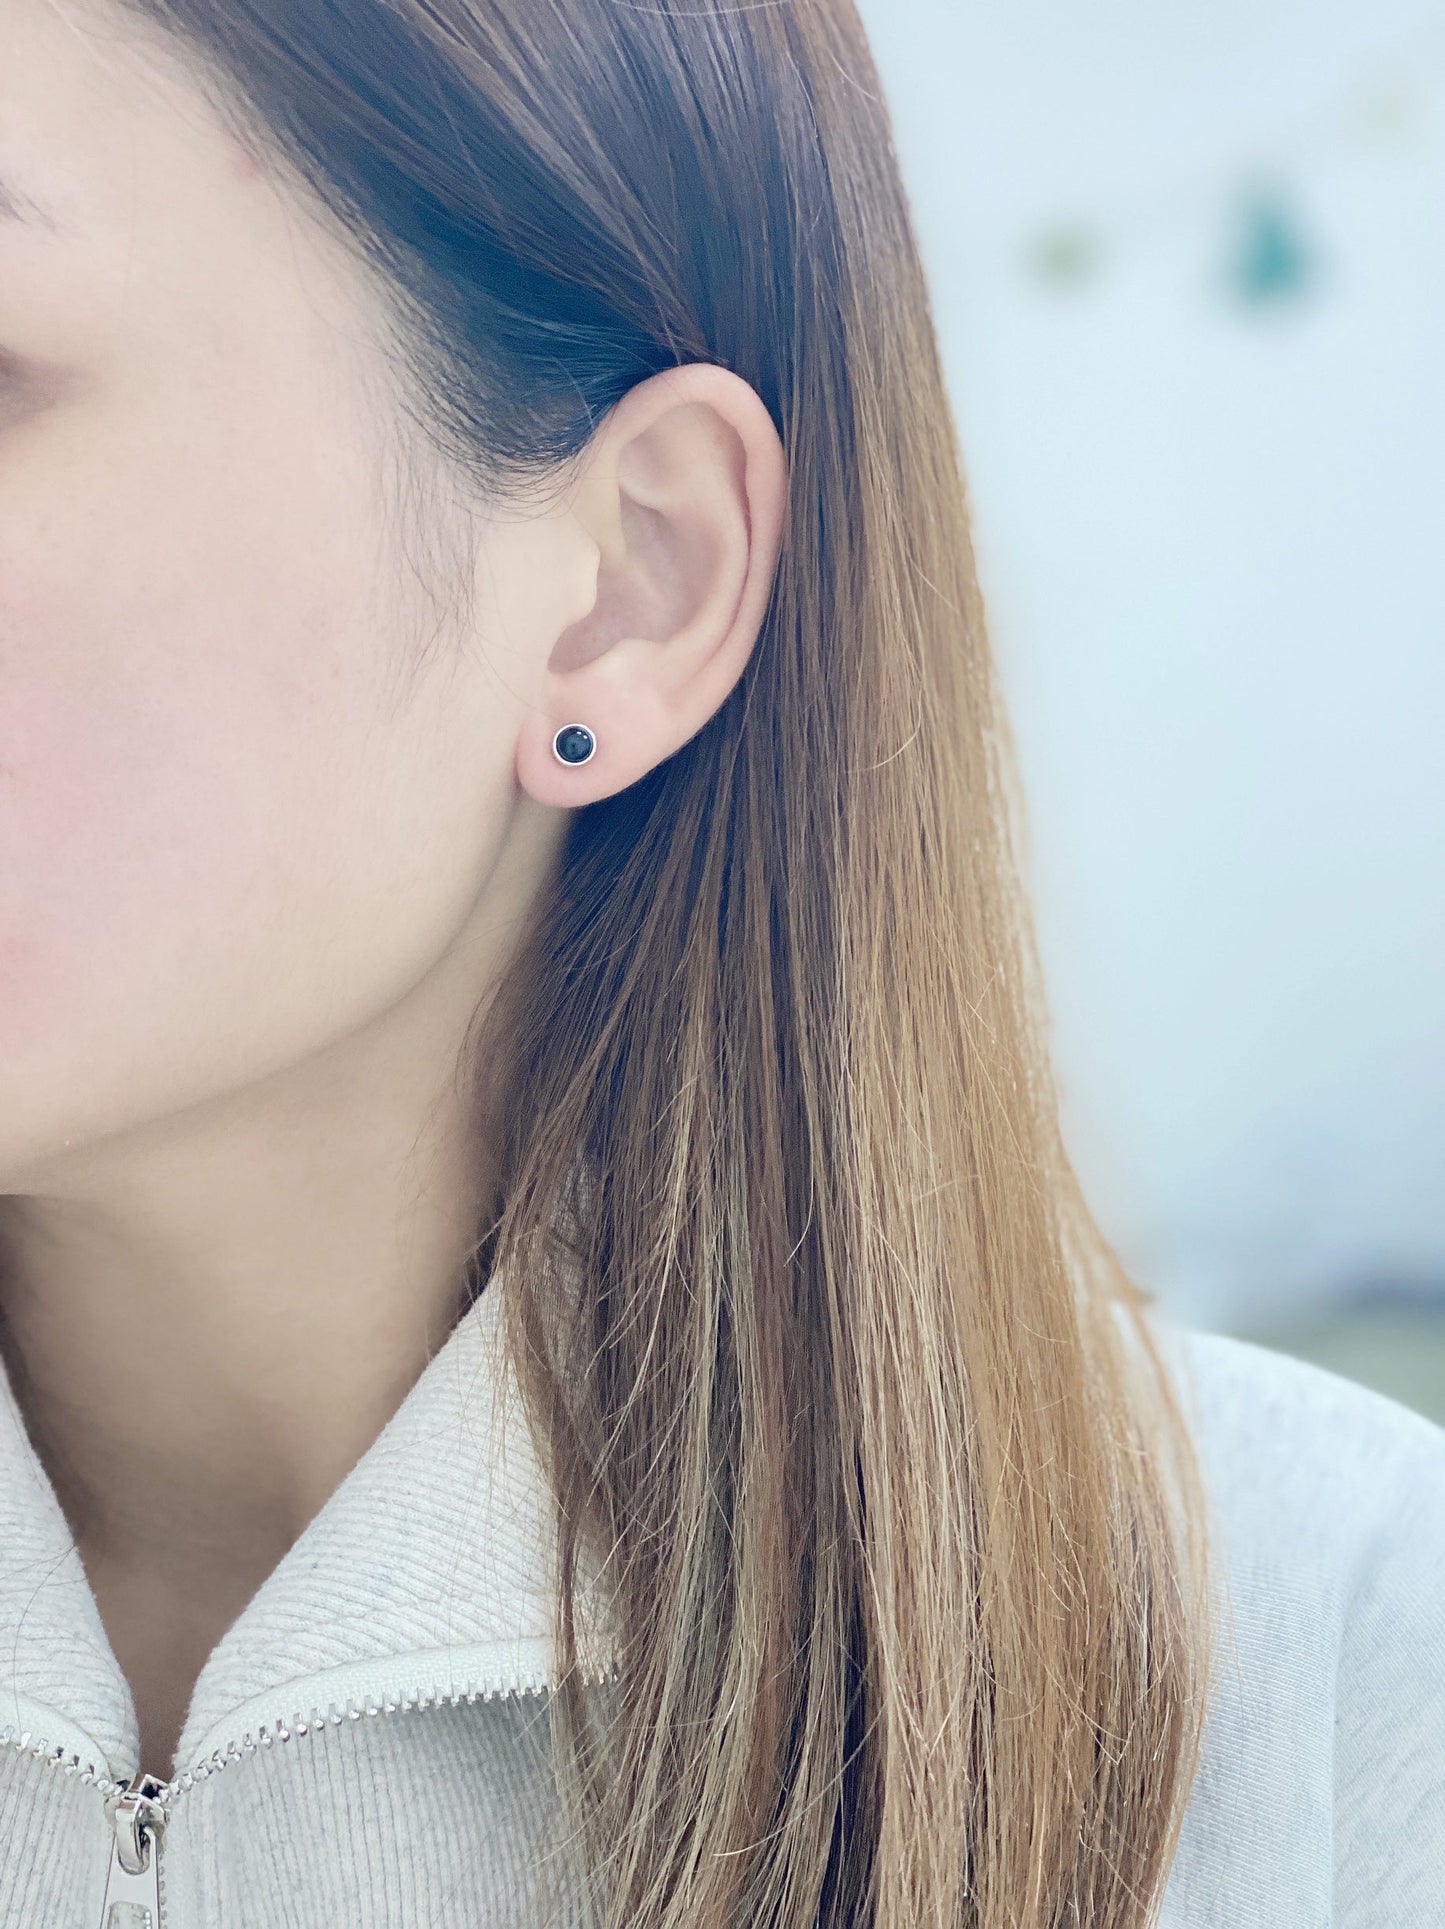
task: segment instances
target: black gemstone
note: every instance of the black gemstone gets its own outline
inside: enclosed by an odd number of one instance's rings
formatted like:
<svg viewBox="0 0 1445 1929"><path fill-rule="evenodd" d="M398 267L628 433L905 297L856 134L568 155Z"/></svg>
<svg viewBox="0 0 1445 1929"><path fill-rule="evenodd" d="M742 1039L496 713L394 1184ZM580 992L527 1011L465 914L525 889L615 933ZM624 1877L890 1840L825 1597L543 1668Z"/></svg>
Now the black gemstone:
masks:
<svg viewBox="0 0 1445 1929"><path fill-rule="evenodd" d="M591 732L580 726L569 726L558 734L556 745L560 758L569 763L579 763L586 760L594 746L594 740Z"/></svg>

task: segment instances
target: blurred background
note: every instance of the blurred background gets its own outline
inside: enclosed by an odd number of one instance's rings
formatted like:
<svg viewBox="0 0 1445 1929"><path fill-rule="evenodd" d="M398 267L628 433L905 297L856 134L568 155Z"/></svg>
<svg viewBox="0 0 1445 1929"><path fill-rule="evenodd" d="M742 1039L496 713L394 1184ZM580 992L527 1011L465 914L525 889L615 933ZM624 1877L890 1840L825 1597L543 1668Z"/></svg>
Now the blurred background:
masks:
<svg viewBox="0 0 1445 1929"><path fill-rule="evenodd" d="M1110 0L862 0L924 249L974 503L982 584L1023 760L1037 906L1069 1141L1096 1209L1127 1265L1173 1319L1296 1352L1445 1421L1445 211L1445 0Z"/></svg>

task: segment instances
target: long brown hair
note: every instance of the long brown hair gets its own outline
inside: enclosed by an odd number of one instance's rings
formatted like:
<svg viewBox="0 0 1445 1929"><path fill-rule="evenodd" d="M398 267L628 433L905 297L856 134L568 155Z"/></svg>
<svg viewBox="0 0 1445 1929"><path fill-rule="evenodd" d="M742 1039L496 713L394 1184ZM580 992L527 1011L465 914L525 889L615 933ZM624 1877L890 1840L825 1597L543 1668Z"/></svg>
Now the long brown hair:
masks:
<svg viewBox="0 0 1445 1929"><path fill-rule="evenodd" d="M1210 1662L1205 1490L1146 1308L1087 1208L1063 1144L1024 869L1023 808L972 556L967 493L924 280L880 86L852 0L741 6L698 0L124 0L174 45L238 127L314 193L378 272L416 420L444 461L498 501L563 477L608 408L647 374L693 360L724 364L755 387L779 428L791 472L787 527L766 623L740 683L703 730L641 782L580 812L497 999L478 1015L464 1068L498 1121L499 1184L474 1252L475 1280L506 1272L509 1342L558 1503L562 1670L551 1705L554 1771L599 1921L611 1929L1140 1925L1154 1921L1198 1762ZM609 1574L626 1643L604 1710L578 1663L575 1565L587 1549Z"/></svg>

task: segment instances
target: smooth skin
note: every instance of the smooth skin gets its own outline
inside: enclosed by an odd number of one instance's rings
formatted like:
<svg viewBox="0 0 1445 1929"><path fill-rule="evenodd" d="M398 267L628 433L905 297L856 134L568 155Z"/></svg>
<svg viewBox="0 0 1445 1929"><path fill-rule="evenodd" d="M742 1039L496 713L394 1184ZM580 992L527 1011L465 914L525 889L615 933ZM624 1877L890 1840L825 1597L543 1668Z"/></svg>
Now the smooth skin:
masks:
<svg viewBox="0 0 1445 1929"><path fill-rule="evenodd" d="M186 77L93 0L0 0L0 353L0 1283L5 1355L32 1438L56 1484L141 1719L144 1766L167 1774L196 1675L215 1642L399 1406L456 1315L463 1255L493 1171L485 1122L462 1114L452 1085L465 1030L500 975L528 906L549 882L572 809L629 786L701 729L735 685L759 636L779 551L787 491L784 451L762 399L731 371L699 363L643 381L600 424L572 487L545 512L481 513L440 469L424 494L398 487L399 396L381 349L381 296L323 218L242 152ZM577 720L596 732L596 756L574 769L552 756L554 732Z"/></svg>

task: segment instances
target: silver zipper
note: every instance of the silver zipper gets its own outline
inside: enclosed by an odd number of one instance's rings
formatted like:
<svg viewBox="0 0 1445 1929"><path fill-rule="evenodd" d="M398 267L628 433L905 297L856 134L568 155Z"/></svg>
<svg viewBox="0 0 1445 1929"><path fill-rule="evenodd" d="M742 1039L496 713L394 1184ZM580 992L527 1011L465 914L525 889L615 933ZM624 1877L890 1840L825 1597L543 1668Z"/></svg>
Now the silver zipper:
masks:
<svg viewBox="0 0 1445 1929"><path fill-rule="evenodd" d="M101 1916L102 1929L160 1929L159 1861L166 1816L161 1800L167 1786L151 1775L138 1771L122 1795L107 1800L113 1826L112 1852Z"/></svg>
<svg viewBox="0 0 1445 1929"><path fill-rule="evenodd" d="M117 1784L93 1764L82 1765L78 1756L59 1748L42 1752L29 1731L17 1735L11 1727L0 1732L0 1742L26 1749L45 1762L96 1787L103 1797L113 1828L111 1858L99 1929L171 1929L165 1921L162 1843L177 1800L203 1780L265 1748L350 1720L434 1706L447 1706L532 1695L546 1691L551 1684L544 1678L504 1689L477 1688L458 1694L422 1690L394 1699L312 1709L305 1719L289 1724L281 1718L225 1745L168 1783L138 1769L128 1783ZM582 1686L598 1685L616 1676L615 1662L599 1670L581 1670Z"/></svg>

